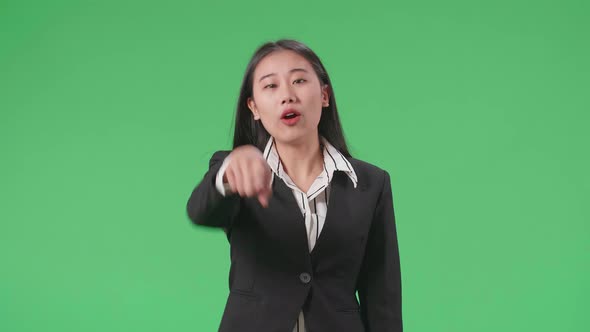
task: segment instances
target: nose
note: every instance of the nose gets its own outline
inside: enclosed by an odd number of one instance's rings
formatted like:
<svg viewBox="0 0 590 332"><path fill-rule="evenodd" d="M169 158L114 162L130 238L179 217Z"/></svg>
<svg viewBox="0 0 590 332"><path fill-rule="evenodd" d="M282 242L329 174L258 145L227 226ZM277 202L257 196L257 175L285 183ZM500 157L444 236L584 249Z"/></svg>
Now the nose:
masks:
<svg viewBox="0 0 590 332"><path fill-rule="evenodd" d="M286 87L281 91L282 95L281 100L281 105L287 104L288 103L294 103L296 98L291 86L288 84L286 84Z"/></svg>

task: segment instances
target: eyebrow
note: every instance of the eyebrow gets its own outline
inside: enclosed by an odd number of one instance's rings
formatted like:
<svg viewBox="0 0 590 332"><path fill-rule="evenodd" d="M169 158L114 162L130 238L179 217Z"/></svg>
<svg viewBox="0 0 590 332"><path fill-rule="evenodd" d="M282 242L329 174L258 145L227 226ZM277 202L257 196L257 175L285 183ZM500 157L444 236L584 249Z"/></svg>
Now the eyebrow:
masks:
<svg viewBox="0 0 590 332"><path fill-rule="evenodd" d="M308 71L302 68L294 68L289 71L290 73L295 72L303 72L307 73ZM266 78L270 76L276 75L276 73L271 73L266 75L265 75L260 78L259 81L259 82Z"/></svg>

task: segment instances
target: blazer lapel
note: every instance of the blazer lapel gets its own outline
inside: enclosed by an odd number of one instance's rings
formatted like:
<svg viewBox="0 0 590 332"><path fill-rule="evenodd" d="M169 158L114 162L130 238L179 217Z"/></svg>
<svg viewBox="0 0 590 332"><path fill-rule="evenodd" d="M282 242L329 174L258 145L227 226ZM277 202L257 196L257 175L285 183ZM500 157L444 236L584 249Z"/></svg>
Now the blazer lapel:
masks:
<svg viewBox="0 0 590 332"><path fill-rule="evenodd" d="M338 234L350 230L351 217L351 211L355 209L354 202L354 198L348 193L353 193L354 188L353 184L345 173L340 171L335 171L332 179L329 198L327 212L322 230L311 253L312 260L318 260L321 256L328 255L338 255L338 248L343 244L338 244L338 239L341 239L343 234Z"/></svg>
<svg viewBox="0 0 590 332"><path fill-rule="evenodd" d="M276 224L275 231L283 234L280 238L289 239L290 252L297 254L302 253L308 253L309 249L307 237L307 233L305 227L305 221L291 189L284 183L285 182L274 174L273 187L273 195L270 202L269 208L272 208L281 222Z"/></svg>
<svg viewBox="0 0 590 332"><path fill-rule="evenodd" d="M361 185L354 189L353 184L344 172L336 171L332 177L327 213L322 230L310 254L304 219L291 189L278 177L274 175L273 186L273 195L270 200L268 209L261 208L265 217L260 219L269 221L264 223L273 237L283 239L289 253L294 255L294 258L303 254L311 261L317 261L324 257L328 259L342 255L343 242L355 241L357 234L361 234L358 222L364 212L361 192L366 189ZM354 242L349 244L354 247Z"/></svg>

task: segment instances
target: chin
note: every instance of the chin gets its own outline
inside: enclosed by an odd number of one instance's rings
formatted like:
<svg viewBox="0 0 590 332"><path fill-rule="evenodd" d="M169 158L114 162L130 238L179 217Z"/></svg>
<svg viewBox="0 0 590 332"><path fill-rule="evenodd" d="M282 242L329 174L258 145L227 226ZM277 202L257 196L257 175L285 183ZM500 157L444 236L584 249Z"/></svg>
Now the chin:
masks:
<svg viewBox="0 0 590 332"><path fill-rule="evenodd" d="M313 131L304 131L294 130L290 132L282 132L276 135L277 136L273 135L276 141L285 144L294 144L303 143L309 140L310 137L313 137L313 135L317 135L317 131L311 132Z"/></svg>

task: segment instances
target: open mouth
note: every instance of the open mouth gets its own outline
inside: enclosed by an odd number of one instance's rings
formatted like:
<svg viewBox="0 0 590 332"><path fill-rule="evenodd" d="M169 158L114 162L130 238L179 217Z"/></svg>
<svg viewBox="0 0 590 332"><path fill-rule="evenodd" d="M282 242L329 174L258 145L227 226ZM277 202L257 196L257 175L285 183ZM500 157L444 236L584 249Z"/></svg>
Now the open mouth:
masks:
<svg viewBox="0 0 590 332"><path fill-rule="evenodd" d="M294 110L286 110L282 113L281 120L283 123L289 126L293 126L297 124L298 123L301 116L301 115L298 111L293 109Z"/></svg>

